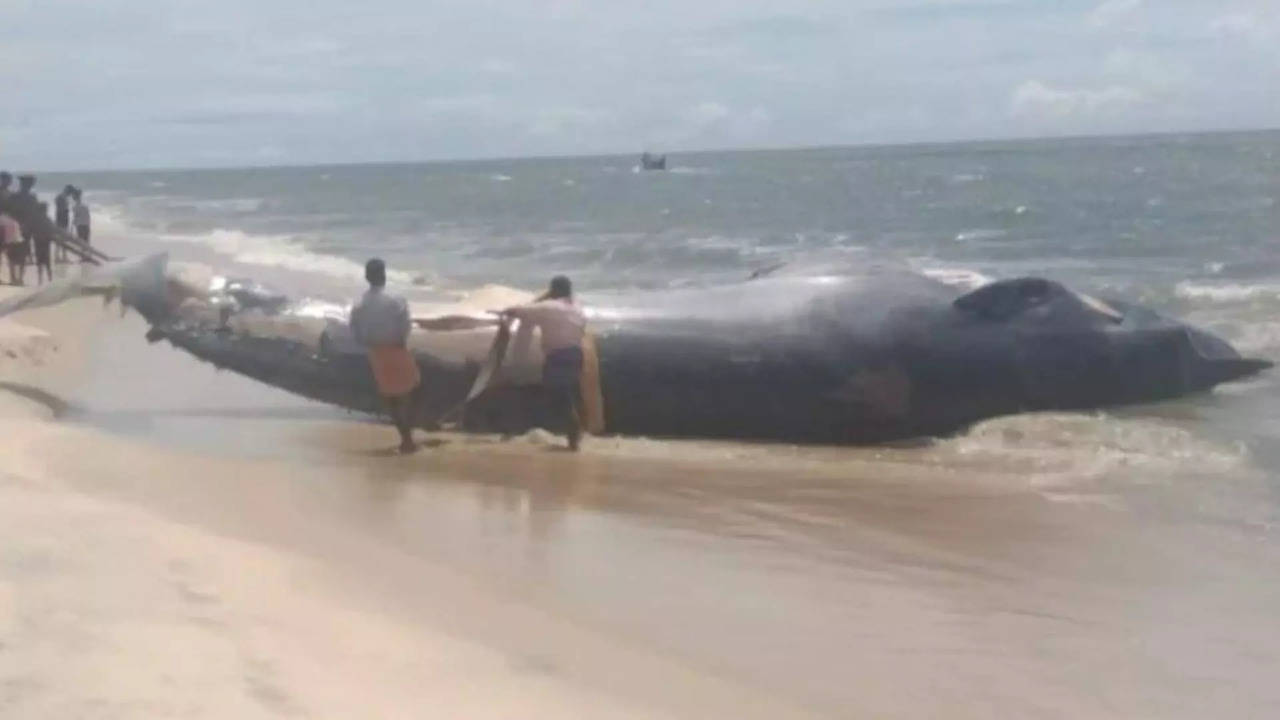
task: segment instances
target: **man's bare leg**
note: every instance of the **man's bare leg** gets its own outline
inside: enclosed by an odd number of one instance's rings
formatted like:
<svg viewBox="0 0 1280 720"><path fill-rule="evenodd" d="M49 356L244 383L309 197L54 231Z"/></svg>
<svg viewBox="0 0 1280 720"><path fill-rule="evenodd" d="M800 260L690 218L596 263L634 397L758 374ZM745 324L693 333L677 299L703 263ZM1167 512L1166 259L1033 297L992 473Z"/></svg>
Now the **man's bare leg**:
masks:
<svg viewBox="0 0 1280 720"><path fill-rule="evenodd" d="M581 435L580 421L577 406L576 392L566 389L555 389L553 393L553 402L556 414L560 416L558 420L563 423L564 431L568 441L568 446L571 451L578 451Z"/></svg>
<svg viewBox="0 0 1280 720"><path fill-rule="evenodd" d="M385 401L390 417L400 436L401 443L399 447L399 451L406 454L414 452L417 448L412 439L411 406L411 396L402 396L398 397L386 397Z"/></svg>
<svg viewBox="0 0 1280 720"><path fill-rule="evenodd" d="M412 395L406 395L396 399L397 409L396 424L401 439L400 452L408 454L415 451L417 447L412 438L412 417L411 413Z"/></svg>
<svg viewBox="0 0 1280 720"><path fill-rule="evenodd" d="M573 389L570 393L569 412L569 446L572 451L578 451L583 433L582 426L585 416L581 392Z"/></svg>
<svg viewBox="0 0 1280 720"><path fill-rule="evenodd" d="M416 389L401 397L401 418L399 428L402 440L401 451L406 453L416 451L418 446L413 439L414 420L417 416L418 393Z"/></svg>

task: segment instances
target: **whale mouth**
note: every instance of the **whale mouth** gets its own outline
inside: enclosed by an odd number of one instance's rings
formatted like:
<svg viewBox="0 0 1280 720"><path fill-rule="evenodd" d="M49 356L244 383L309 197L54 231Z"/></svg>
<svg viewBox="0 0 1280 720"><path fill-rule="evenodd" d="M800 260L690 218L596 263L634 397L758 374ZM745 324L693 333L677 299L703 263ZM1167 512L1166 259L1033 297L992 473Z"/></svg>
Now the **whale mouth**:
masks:
<svg viewBox="0 0 1280 720"><path fill-rule="evenodd" d="M1268 360L1249 358L1219 358L1221 359L1207 359L1201 367L1202 378L1209 386L1240 380L1251 377L1274 367L1274 363Z"/></svg>
<svg viewBox="0 0 1280 720"><path fill-rule="evenodd" d="M1236 349L1223 339L1204 331L1193 328L1184 328L1183 333L1186 340L1190 345L1193 367L1191 371L1198 387L1211 387L1224 383L1245 379L1272 368L1275 364L1268 359L1242 357Z"/></svg>

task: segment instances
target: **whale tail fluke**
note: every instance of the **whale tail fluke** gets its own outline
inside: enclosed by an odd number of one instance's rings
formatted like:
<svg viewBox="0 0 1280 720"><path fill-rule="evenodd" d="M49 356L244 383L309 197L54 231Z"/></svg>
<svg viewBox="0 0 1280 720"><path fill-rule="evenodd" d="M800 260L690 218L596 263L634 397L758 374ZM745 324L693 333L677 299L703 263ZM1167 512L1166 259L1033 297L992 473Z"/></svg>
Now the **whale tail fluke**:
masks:
<svg viewBox="0 0 1280 720"><path fill-rule="evenodd" d="M168 253L159 253L140 258L109 263L88 269L84 273L60 279L0 301L0 317L23 311L56 305L80 297L101 296L106 304L118 299L125 306L134 307L140 310L162 307L164 303L165 274L168 261Z"/></svg>

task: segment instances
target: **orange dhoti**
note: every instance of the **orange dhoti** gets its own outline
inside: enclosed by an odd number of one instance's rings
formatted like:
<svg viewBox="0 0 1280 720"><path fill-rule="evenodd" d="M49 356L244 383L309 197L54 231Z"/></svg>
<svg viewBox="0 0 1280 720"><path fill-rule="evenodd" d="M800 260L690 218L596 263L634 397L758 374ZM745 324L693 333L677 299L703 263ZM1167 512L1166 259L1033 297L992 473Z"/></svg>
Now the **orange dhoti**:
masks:
<svg viewBox="0 0 1280 720"><path fill-rule="evenodd" d="M389 345L369 347L368 355L371 369L380 395L384 397L398 397L411 393L420 383L421 379L419 369L413 354L405 347Z"/></svg>

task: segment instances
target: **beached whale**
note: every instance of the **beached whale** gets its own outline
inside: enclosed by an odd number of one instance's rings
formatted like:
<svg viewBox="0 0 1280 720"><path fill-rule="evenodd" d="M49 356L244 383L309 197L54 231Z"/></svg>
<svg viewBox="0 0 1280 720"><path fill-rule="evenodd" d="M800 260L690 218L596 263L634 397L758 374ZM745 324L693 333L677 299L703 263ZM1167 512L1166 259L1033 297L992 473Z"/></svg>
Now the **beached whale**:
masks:
<svg viewBox="0 0 1280 720"><path fill-rule="evenodd" d="M597 337L608 430L625 434L732 437L835 443L862 443L952 433L989 417L1038 410L1081 410L1175 398L1254 374L1272 365L1266 360L1243 358L1223 339L1121 301L1102 302L1040 278L1022 278L995 282L968 293L900 267L888 266L837 272L784 269L740 284L668 292L592 297L592 321Z"/></svg>
<svg viewBox="0 0 1280 720"><path fill-rule="evenodd" d="M1168 399L1203 391L1272 367L1268 360L1243 358L1224 340L1144 308L1115 300L1101 301L1041 278L1000 280L968 293L903 268L888 265L835 270L782 267L737 284L656 292L594 294L587 298L597 372L589 384L595 431L623 435L753 439L823 443L866 443L951 434L985 418L1028 411L1089 409ZM312 399L371 414L381 411L364 354L350 339L345 307L293 302L249 283L182 281L155 256L119 274L122 299L147 317L153 340L165 340L203 360ZM416 314L411 343L424 377L420 425L429 429L461 405L491 355L496 322L476 305ZM541 357L529 327L515 332L500 368L462 415L465 430L516 433L547 424L538 380ZM111 282L86 283L97 293Z"/></svg>

